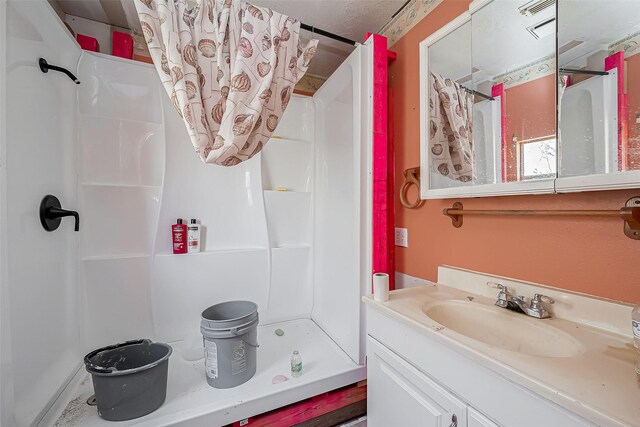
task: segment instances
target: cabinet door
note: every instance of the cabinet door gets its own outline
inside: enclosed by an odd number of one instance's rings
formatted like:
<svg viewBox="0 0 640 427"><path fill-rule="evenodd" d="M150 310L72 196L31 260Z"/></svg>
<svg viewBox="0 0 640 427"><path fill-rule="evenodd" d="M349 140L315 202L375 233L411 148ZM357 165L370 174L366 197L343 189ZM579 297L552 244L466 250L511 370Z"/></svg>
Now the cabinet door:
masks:
<svg viewBox="0 0 640 427"><path fill-rule="evenodd" d="M368 427L377 427L401 426L406 427L466 427L466 405L421 372L374 339L368 336L367 347L368 395Z"/></svg>
<svg viewBox="0 0 640 427"><path fill-rule="evenodd" d="M498 425L473 408L469 407L467 409L468 422L467 427L498 427Z"/></svg>

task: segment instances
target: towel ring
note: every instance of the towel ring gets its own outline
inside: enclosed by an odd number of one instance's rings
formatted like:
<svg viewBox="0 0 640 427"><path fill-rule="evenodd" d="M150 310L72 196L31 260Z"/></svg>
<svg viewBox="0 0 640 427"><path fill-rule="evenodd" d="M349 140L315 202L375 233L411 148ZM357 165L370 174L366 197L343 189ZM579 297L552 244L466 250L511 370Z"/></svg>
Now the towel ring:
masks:
<svg viewBox="0 0 640 427"><path fill-rule="evenodd" d="M415 209L419 207L423 204L424 200L420 200L420 170L419 166L414 168L411 168L404 171L405 180L400 190L400 200L403 207L410 209ZM412 202L407 201L407 193L409 189L413 184L418 190L418 196L416 200Z"/></svg>

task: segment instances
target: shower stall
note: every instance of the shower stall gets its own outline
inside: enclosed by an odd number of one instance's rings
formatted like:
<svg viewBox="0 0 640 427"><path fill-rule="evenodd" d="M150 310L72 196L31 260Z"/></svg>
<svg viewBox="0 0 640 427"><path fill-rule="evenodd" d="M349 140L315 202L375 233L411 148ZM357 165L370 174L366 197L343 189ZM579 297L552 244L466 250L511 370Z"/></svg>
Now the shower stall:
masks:
<svg viewBox="0 0 640 427"><path fill-rule="evenodd" d="M192 150L186 130L163 89L153 66L81 50L46 1L0 1L0 231L1 426L96 426L107 425L85 401L92 393L91 381L81 365L83 355L98 347L139 337L170 343L175 350L170 360L167 401L159 410L141 419L118 424L156 427L222 425L365 379L364 322L360 298L369 291L372 265L372 137L373 37L358 47L313 97L294 96L272 139L259 155L231 169L202 164ZM199 328L201 310L216 303L237 298L257 302L260 314L258 372L250 382L229 390L215 390L206 384L203 361L188 356L202 344ZM197 218L203 226L202 253L173 255L170 226L178 218ZM48 194L58 197L63 208L79 212L79 232L74 232L72 219L64 219L56 232L44 231L38 215L39 202ZM273 385L272 377L289 373L289 355L297 349L305 360L303 376ZM39 57L76 75L81 84L54 70L44 74L38 66Z"/></svg>
<svg viewBox="0 0 640 427"><path fill-rule="evenodd" d="M618 69L612 69L607 74L594 76L566 88L560 100L559 118L560 148L561 161L559 175L563 177L569 177L611 173L619 171L618 122Z"/></svg>
<svg viewBox="0 0 640 427"><path fill-rule="evenodd" d="M473 126L475 170L475 177L472 185L489 184L494 184L502 182L502 134L501 123L502 115L501 106L502 104L500 95L489 99L474 103L473 108Z"/></svg>

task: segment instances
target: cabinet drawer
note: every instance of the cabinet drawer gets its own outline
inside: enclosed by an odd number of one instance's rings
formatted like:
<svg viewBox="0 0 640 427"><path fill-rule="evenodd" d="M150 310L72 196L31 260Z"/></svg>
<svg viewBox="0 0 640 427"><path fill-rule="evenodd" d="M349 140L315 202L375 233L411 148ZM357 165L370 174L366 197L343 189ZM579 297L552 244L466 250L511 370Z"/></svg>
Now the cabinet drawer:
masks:
<svg viewBox="0 0 640 427"><path fill-rule="evenodd" d="M373 338L367 337L368 402L368 427L377 427L401 426L406 427L466 427L467 423L466 405L446 390Z"/></svg>

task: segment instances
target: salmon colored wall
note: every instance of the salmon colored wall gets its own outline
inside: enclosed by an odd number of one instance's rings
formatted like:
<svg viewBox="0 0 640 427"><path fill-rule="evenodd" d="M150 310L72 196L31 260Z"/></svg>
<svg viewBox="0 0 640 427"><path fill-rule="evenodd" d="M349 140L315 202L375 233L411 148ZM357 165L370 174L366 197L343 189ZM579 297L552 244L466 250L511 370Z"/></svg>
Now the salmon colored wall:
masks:
<svg viewBox="0 0 640 427"><path fill-rule="evenodd" d="M419 42L467 9L469 0L446 0L395 44L390 48L398 53L398 58L390 67L390 82L394 95L394 132L396 164L395 176L396 182L396 226L408 228L409 248L396 247L396 269L400 272L430 280L437 280L437 266L445 264L542 283L562 288L629 302L640 301L640 241L629 240L622 232L622 221L613 219L502 217L467 217L461 229L452 228L450 219L441 214L443 209L451 206L454 200L428 200L418 209L405 209L400 205L398 193L403 181L403 170L419 165ZM561 195L525 196L461 199L466 209L618 209L628 198L640 194L640 190L596 192Z"/></svg>
<svg viewBox="0 0 640 427"><path fill-rule="evenodd" d="M555 135L555 88L556 76L553 74L506 89L505 94L506 101L507 135L507 181L518 181L517 166L517 143L513 141L514 136L519 141L551 135Z"/></svg>

